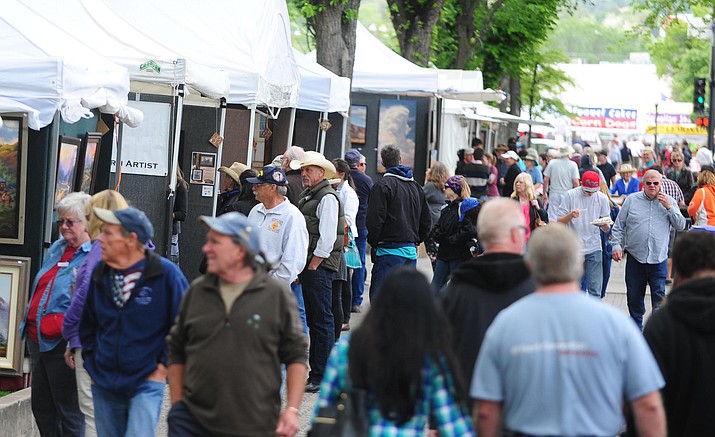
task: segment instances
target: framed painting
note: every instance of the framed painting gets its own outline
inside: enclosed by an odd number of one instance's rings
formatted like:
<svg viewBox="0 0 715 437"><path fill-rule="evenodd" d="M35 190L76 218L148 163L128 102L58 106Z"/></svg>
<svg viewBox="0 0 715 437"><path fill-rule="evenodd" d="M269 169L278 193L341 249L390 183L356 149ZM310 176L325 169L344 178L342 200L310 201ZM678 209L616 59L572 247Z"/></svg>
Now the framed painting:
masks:
<svg viewBox="0 0 715 437"><path fill-rule="evenodd" d="M77 178L77 171L81 145L81 139L73 137L59 136L59 148L57 170L57 175L55 195L55 203L59 201L68 194L74 191Z"/></svg>
<svg viewBox="0 0 715 437"><path fill-rule="evenodd" d="M24 236L26 185L28 119L25 113L1 113L0 117L2 121L0 128L0 244L24 244Z"/></svg>
<svg viewBox="0 0 715 437"><path fill-rule="evenodd" d="M379 154L382 148L388 145L396 145L400 150L403 164L410 167L414 167L415 153L416 129L417 103L415 100L406 100L380 99L378 137L378 157L377 162L380 163ZM387 170L378 163L378 172L383 173Z"/></svg>
<svg viewBox="0 0 715 437"><path fill-rule="evenodd" d="M192 184L208 185L212 185L214 184L216 169L215 167L217 154L213 153L196 152L192 152L192 161L191 159L192 166L190 171L191 177L189 182Z"/></svg>
<svg viewBox="0 0 715 437"><path fill-rule="evenodd" d="M98 164L97 159L101 145L101 140L102 134L98 132L87 132L83 138L79 163L80 163L75 190L84 192L91 195L95 194L95 182Z"/></svg>
<svg viewBox="0 0 715 437"><path fill-rule="evenodd" d="M366 140L366 130L367 110L367 106L355 105L351 105L350 110L350 117L351 127L350 131L351 137L351 143L356 144L365 144Z"/></svg>
<svg viewBox="0 0 715 437"><path fill-rule="evenodd" d="M0 256L0 375L21 376L24 348L18 332L20 322L24 314L30 280L30 258L22 257L16 257Z"/></svg>

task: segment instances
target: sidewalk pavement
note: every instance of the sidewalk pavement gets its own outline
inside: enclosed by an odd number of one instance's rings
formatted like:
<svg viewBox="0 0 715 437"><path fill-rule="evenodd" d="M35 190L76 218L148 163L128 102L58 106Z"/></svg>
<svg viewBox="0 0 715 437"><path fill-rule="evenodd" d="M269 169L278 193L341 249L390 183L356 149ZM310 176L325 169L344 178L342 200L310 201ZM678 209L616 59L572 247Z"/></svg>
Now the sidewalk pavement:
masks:
<svg viewBox="0 0 715 437"><path fill-rule="evenodd" d="M625 267L625 261L612 263L611 276L607 289L607 294L603 301L622 310L624 314L628 315L624 275ZM315 404L318 398L317 394L306 393L303 398L300 415L301 428L297 436L305 437L310 426L310 422L313 415ZM365 301L362 307L362 313L352 313L350 324L352 328L358 327L369 307L369 298L368 294L372 264L368 258L366 283L365 288ZM167 436L166 416L169 406L167 389L157 434L158 437L163 437ZM432 269L429 259L421 256L418 260L417 268L431 279L432 275ZM651 313L650 292L646 291L646 311L644 322ZM669 292L669 286L666 291Z"/></svg>

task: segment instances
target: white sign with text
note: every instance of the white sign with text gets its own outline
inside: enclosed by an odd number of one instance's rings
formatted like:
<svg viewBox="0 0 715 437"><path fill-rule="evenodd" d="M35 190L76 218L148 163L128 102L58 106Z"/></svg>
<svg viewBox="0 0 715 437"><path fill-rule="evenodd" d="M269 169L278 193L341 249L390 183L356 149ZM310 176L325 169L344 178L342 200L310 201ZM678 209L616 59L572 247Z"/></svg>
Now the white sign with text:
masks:
<svg viewBox="0 0 715 437"><path fill-rule="evenodd" d="M166 176L168 172L169 137L171 112L170 105L166 103L129 101L129 106L141 110L144 115L143 121L137 128L124 127L122 133L122 145L121 156L122 174L136 174L156 176ZM112 156L111 172L116 172L116 149L114 149Z"/></svg>

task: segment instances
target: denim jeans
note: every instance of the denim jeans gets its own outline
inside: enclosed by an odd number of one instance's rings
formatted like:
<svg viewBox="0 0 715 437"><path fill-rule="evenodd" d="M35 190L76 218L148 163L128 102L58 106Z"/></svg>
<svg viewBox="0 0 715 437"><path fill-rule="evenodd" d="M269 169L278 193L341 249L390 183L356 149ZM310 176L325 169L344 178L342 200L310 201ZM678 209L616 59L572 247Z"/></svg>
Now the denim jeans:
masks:
<svg viewBox="0 0 715 437"><path fill-rule="evenodd" d="M352 305L357 306L362 305L365 282L366 272L366 261L367 229L358 229L358 235L355 239L356 245L358 249L361 262L363 266L362 268L353 270L352 283Z"/></svg>
<svg viewBox="0 0 715 437"><path fill-rule="evenodd" d="M168 436L173 437L201 437L210 435L210 433L193 415L183 401L179 401L172 406L167 415L168 431Z"/></svg>
<svg viewBox="0 0 715 437"><path fill-rule="evenodd" d="M400 266L410 266L416 268L416 260L409 259L394 255L383 255L377 257L372 269L370 290L369 292L371 303L376 298L383 281L392 270Z"/></svg>
<svg viewBox="0 0 715 437"><path fill-rule="evenodd" d="M296 297L298 310L303 326L304 333L308 334L308 324L307 326L305 307L302 289L302 285L299 281L294 281L290 286L292 291Z"/></svg>
<svg viewBox="0 0 715 437"><path fill-rule="evenodd" d="M651 301L653 310L657 309L661 304L665 296L665 282L667 274L667 260L657 264L640 263L631 255L627 253L627 258L625 272L625 279L627 291L627 302L630 316L636 323L641 330L642 327L643 316L645 312L645 306L644 302L646 285L650 285L651 297Z"/></svg>
<svg viewBox="0 0 715 437"><path fill-rule="evenodd" d="M598 250L584 255L584 273L581 282L581 289L594 297L601 298L603 278L603 266L602 251Z"/></svg>
<svg viewBox="0 0 715 437"><path fill-rule="evenodd" d="M300 276L303 292L310 341L309 358L310 371L308 382L320 384L322 380L327 360L334 342L334 323L332 309L332 279L334 272L321 267L315 270L304 269Z"/></svg>
<svg viewBox="0 0 715 437"><path fill-rule="evenodd" d="M116 394L110 391L105 390L94 384L92 390L94 402L96 427L98 435L105 437L143 436L154 436L156 431L162 406L166 383L146 380L141 383L130 397Z"/></svg>
<svg viewBox="0 0 715 437"><path fill-rule="evenodd" d="M438 294L451 277L451 275L465 260L458 260L446 261L437 259L431 284L435 292Z"/></svg>
<svg viewBox="0 0 715 437"><path fill-rule="evenodd" d="M601 291L601 298L604 298L606 294L606 290L610 279L612 262L612 255L608 255L604 252L602 252L603 281Z"/></svg>
<svg viewBox="0 0 715 437"><path fill-rule="evenodd" d="M66 348L66 342L62 341L54 349L44 352L39 352L39 344L28 338L27 343L30 354L32 366L31 391L31 408L38 428L42 436L84 436L84 416L80 410L78 400L75 372L66 365L63 354Z"/></svg>

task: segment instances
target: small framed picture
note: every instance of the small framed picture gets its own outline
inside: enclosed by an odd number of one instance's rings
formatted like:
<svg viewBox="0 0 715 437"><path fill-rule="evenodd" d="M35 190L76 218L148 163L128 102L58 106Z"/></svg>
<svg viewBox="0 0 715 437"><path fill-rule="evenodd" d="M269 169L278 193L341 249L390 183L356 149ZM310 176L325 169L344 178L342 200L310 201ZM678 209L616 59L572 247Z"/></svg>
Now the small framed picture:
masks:
<svg viewBox="0 0 715 437"><path fill-rule="evenodd" d="M366 132L367 110L367 106L357 105L351 105L350 112L350 116L351 128L350 133L351 139L351 143L358 144L366 144Z"/></svg>
<svg viewBox="0 0 715 437"><path fill-rule="evenodd" d="M56 188L55 195L55 203L63 198L68 194L74 191L76 185L78 164L81 145L82 141L78 138L62 136L59 137L59 148L57 170Z"/></svg>
<svg viewBox="0 0 715 437"><path fill-rule="evenodd" d="M199 166L204 167L214 167L215 159L216 154L200 154L200 159Z"/></svg>
<svg viewBox="0 0 715 437"><path fill-rule="evenodd" d="M81 191L91 195L95 194L95 182L98 164L97 158L100 150L102 133L96 132L89 132L85 134L82 143L81 158L79 161L79 171L77 175L76 187L76 191Z"/></svg>
<svg viewBox="0 0 715 437"><path fill-rule="evenodd" d="M27 296L30 285L30 258L20 257L0 256L0 376L17 376L22 375L22 364L24 352L24 345L18 329L24 314L27 303Z"/></svg>
<svg viewBox="0 0 715 437"><path fill-rule="evenodd" d="M191 175L191 180L201 182L203 179L203 170L199 169L193 169Z"/></svg>

